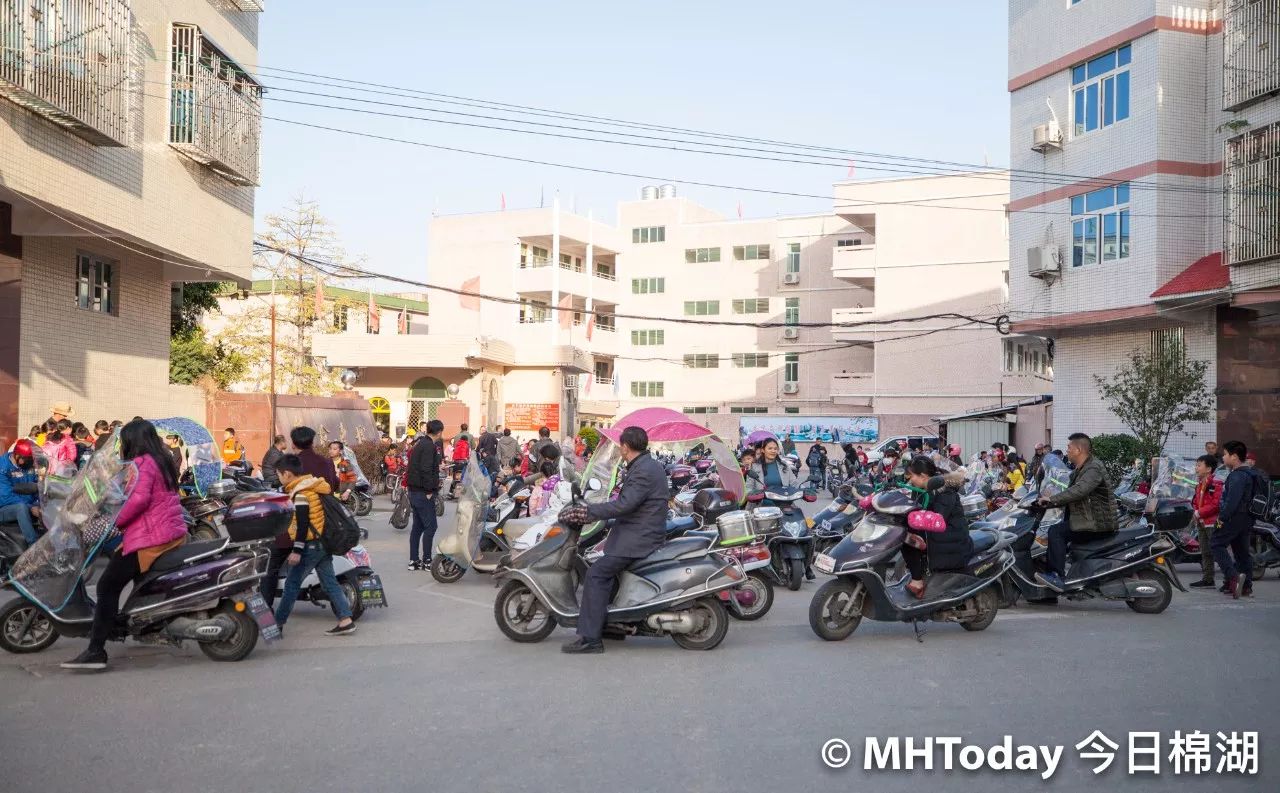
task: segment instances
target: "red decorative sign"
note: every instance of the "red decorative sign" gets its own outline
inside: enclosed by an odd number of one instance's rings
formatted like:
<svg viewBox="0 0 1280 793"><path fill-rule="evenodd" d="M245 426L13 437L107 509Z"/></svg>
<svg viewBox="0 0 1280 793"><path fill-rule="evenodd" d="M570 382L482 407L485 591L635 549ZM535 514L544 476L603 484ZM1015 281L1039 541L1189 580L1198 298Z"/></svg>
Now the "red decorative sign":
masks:
<svg viewBox="0 0 1280 793"><path fill-rule="evenodd" d="M536 431L544 426L548 427L553 435L557 434L560 430L559 404L522 403L506 405L504 427L516 431Z"/></svg>

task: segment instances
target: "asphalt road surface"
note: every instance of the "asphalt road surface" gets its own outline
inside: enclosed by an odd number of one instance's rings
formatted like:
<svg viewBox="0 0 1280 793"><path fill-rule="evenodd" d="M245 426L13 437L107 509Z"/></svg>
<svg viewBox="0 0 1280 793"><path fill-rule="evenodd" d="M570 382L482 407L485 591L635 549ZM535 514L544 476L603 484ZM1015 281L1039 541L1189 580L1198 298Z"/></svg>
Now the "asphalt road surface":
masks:
<svg viewBox="0 0 1280 793"><path fill-rule="evenodd" d="M407 533L390 529L382 496L366 545L388 589L389 608L367 611L354 637L328 638L330 611L299 603L285 640L233 665L209 662L195 647L176 650L111 645L112 669L106 674L67 673L56 665L83 648L83 641L63 639L38 656L0 656L0 741L6 761L3 791L130 793L230 790L317 793L328 791L781 791L1055 791L1141 790L1280 791L1280 582L1272 576L1256 584L1256 598L1234 602L1215 592L1180 593L1162 616L1138 615L1119 603L1079 603L1002 611L986 632L969 633L952 624L932 623L920 644L909 625L866 622L844 643L824 643L808 628L807 607L823 577L796 593L779 591L773 611L760 622L733 622L725 643L711 653L680 650L669 638L610 642L604 656L564 657L558 645L573 635L562 629L541 645L518 645L500 635L493 618L494 587L488 577L471 572L455 585L440 585L426 572L405 571ZM1064 747L1054 774L1044 782L1039 771L943 770L941 747L933 771L864 771L866 738L956 736L986 750L1007 736L1015 745ZM1258 732L1258 774L1173 775L1168 759L1174 731ZM1160 732L1161 774L1127 774L1129 731ZM1075 746L1097 729L1119 746L1113 765L1097 777ZM851 745L851 762L839 771L824 766L820 750L837 737Z"/></svg>

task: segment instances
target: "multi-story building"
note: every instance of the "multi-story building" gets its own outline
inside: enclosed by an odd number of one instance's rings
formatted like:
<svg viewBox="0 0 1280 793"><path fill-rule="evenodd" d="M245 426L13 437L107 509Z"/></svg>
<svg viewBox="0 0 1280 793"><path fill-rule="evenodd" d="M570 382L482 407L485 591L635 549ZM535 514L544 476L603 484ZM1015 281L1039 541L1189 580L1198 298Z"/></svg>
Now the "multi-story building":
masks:
<svg viewBox="0 0 1280 793"><path fill-rule="evenodd" d="M559 207L434 218L429 235L430 282L487 298L432 296L432 333L425 344L374 363L356 346L338 355L339 338L320 338L331 365L361 366L361 391L406 387L426 370L446 385L453 384L483 423L507 422L524 431L554 415L559 430L574 431L580 423L602 423L639 407L662 406L692 414L730 438L743 415L875 416L881 435L918 433L944 415L1039 395L1048 390L1048 359L1039 340L1026 340L1007 368L1004 344L992 325L948 317L919 321L921 315L956 314L994 319L1006 299L1007 249L1003 223L1008 184L1001 173L841 184L831 213L764 219L729 219L676 194L674 187L644 189L640 200L620 203L617 227L564 211ZM393 419L409 410L392 405Z"/></svg>
<svg viewBox="0 0 1280 793"><path fill-rule="evenodd" d="M7 0L0 11L0 301L0 324L0 432L5 441L48 415L50 403L69 401L81 419L179 412L203 416L203 399L195 389L168 386L169 328L172 285L181 281L248 280L260 125L260 87L245 67L256 62L259 2L192 0Z"/></svg>
<svg viewBox="0 0 1280 793"><path fill-rule="evenodd" d="M1052 338L1055 375L1054 443L1063 444L1068 433L1126 431L1099 397L1093 377L1113 374L1132 352L1178 342L1188 357L1209 362L1207 385L1216 391L1217 420L1191 424L1169 441L1171 453L1198 453L1205 441L1231 436L1274 451L1280 426L1280 328L1274 320L1280 271L1280 0L1011 0L1009 39L1012 158L1010 250L1015 331Z"/></svg>

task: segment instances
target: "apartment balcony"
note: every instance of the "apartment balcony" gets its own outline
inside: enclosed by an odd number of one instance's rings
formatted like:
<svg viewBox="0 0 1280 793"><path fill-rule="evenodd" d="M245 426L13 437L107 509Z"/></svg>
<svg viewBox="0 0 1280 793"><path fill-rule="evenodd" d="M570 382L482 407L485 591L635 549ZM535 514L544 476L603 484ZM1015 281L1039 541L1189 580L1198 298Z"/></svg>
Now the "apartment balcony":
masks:
<svg viewBox="0 0 1280 793"><path fill-rule="evenodd" d="M873 244L850 246L839 246L834 249L832 261L832 273L837 278L857 282L862 286L868 281L874 281L877 258L877 247Z"/></svg>
<svg viewBox="0 0 1280 793"><path fill-rule="evenodd" d="M830 393L831 397L837 404L872 405L875 389L875 372L855 372L831 374Z"/></svg>
<svg viewBox="0 0 1280 793"><path fill-rule="evenodd" d="M194 25L174 24L172 46L169 143L172 147L193 160L206 166L234 184L250 186L258 184L262 89L242 68L214 47Z"/></svg>
<svg viewBox="0 0 1280 793"><path fill-rule="evenodd" d="M843 328L839 325L856 325L874 318L875 308L871 307L861 307L834 309L832 313L832 321L837 327L832 327L832 333L835 340L844 342L865 341L875 341L877 330L877 326L867 326Z"/></svg>
<svg viewBox="0 0 1280 793"><path fill-rule="evenodd" d="M1226 0L1224 11L1223 48L1223 109L1234 112L1280 91L1280 49L1277 45L1276 32L1280 27L1280 0Z"/></svg>
<svg viewBox="0 0 1280 793"><path fill-rule="evenodd" d="M63 0L58 4L41 0L8 0L0 6L0 95L97 146L125 146L128 142L128 113L131 12L128 0Z"/></svg>
<svg viewBox="0 0 1280 793"><path fill-rule="evenodd" d="M583 264L582 269L576 269L571 265L559 264L553 267L549 258L529 257L517 270L515 277L515 291L522 294L537 293L551 294L557 283L561 294L569 294L584 298L589 296L596 300L616 304L619 296L616 278L613 274L597 267L594 274L588 275Z"/></svg>

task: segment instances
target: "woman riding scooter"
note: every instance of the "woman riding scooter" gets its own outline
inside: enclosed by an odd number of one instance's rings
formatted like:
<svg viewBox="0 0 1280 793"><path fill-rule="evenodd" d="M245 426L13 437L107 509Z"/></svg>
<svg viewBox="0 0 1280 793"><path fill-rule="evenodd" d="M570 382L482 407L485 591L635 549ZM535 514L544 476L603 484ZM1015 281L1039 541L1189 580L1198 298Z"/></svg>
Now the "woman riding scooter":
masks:
<svg viewBox="0 0 1280 793"><path fill-rule="evenodd" d="M752 487L756 489L798 487L798 478L793 470L781 460L781 449L777 440L769 439L758 447L755 461L746 476L756 482Z"/></svg>
<svg viewBox="0 0 1280 793"><path fill-rule="evenodd" d="M906 587L918 600L924 597L926 586L926 574L930 570L964 569L974 550L958 489L966 482L964 469L950 471L938 481L940 471L931 459L917 455L908 466L906 476L909 487L924 508L942 515L946 522L946 530L926 535L912 531L900 551L912 578Z"/></svg>

